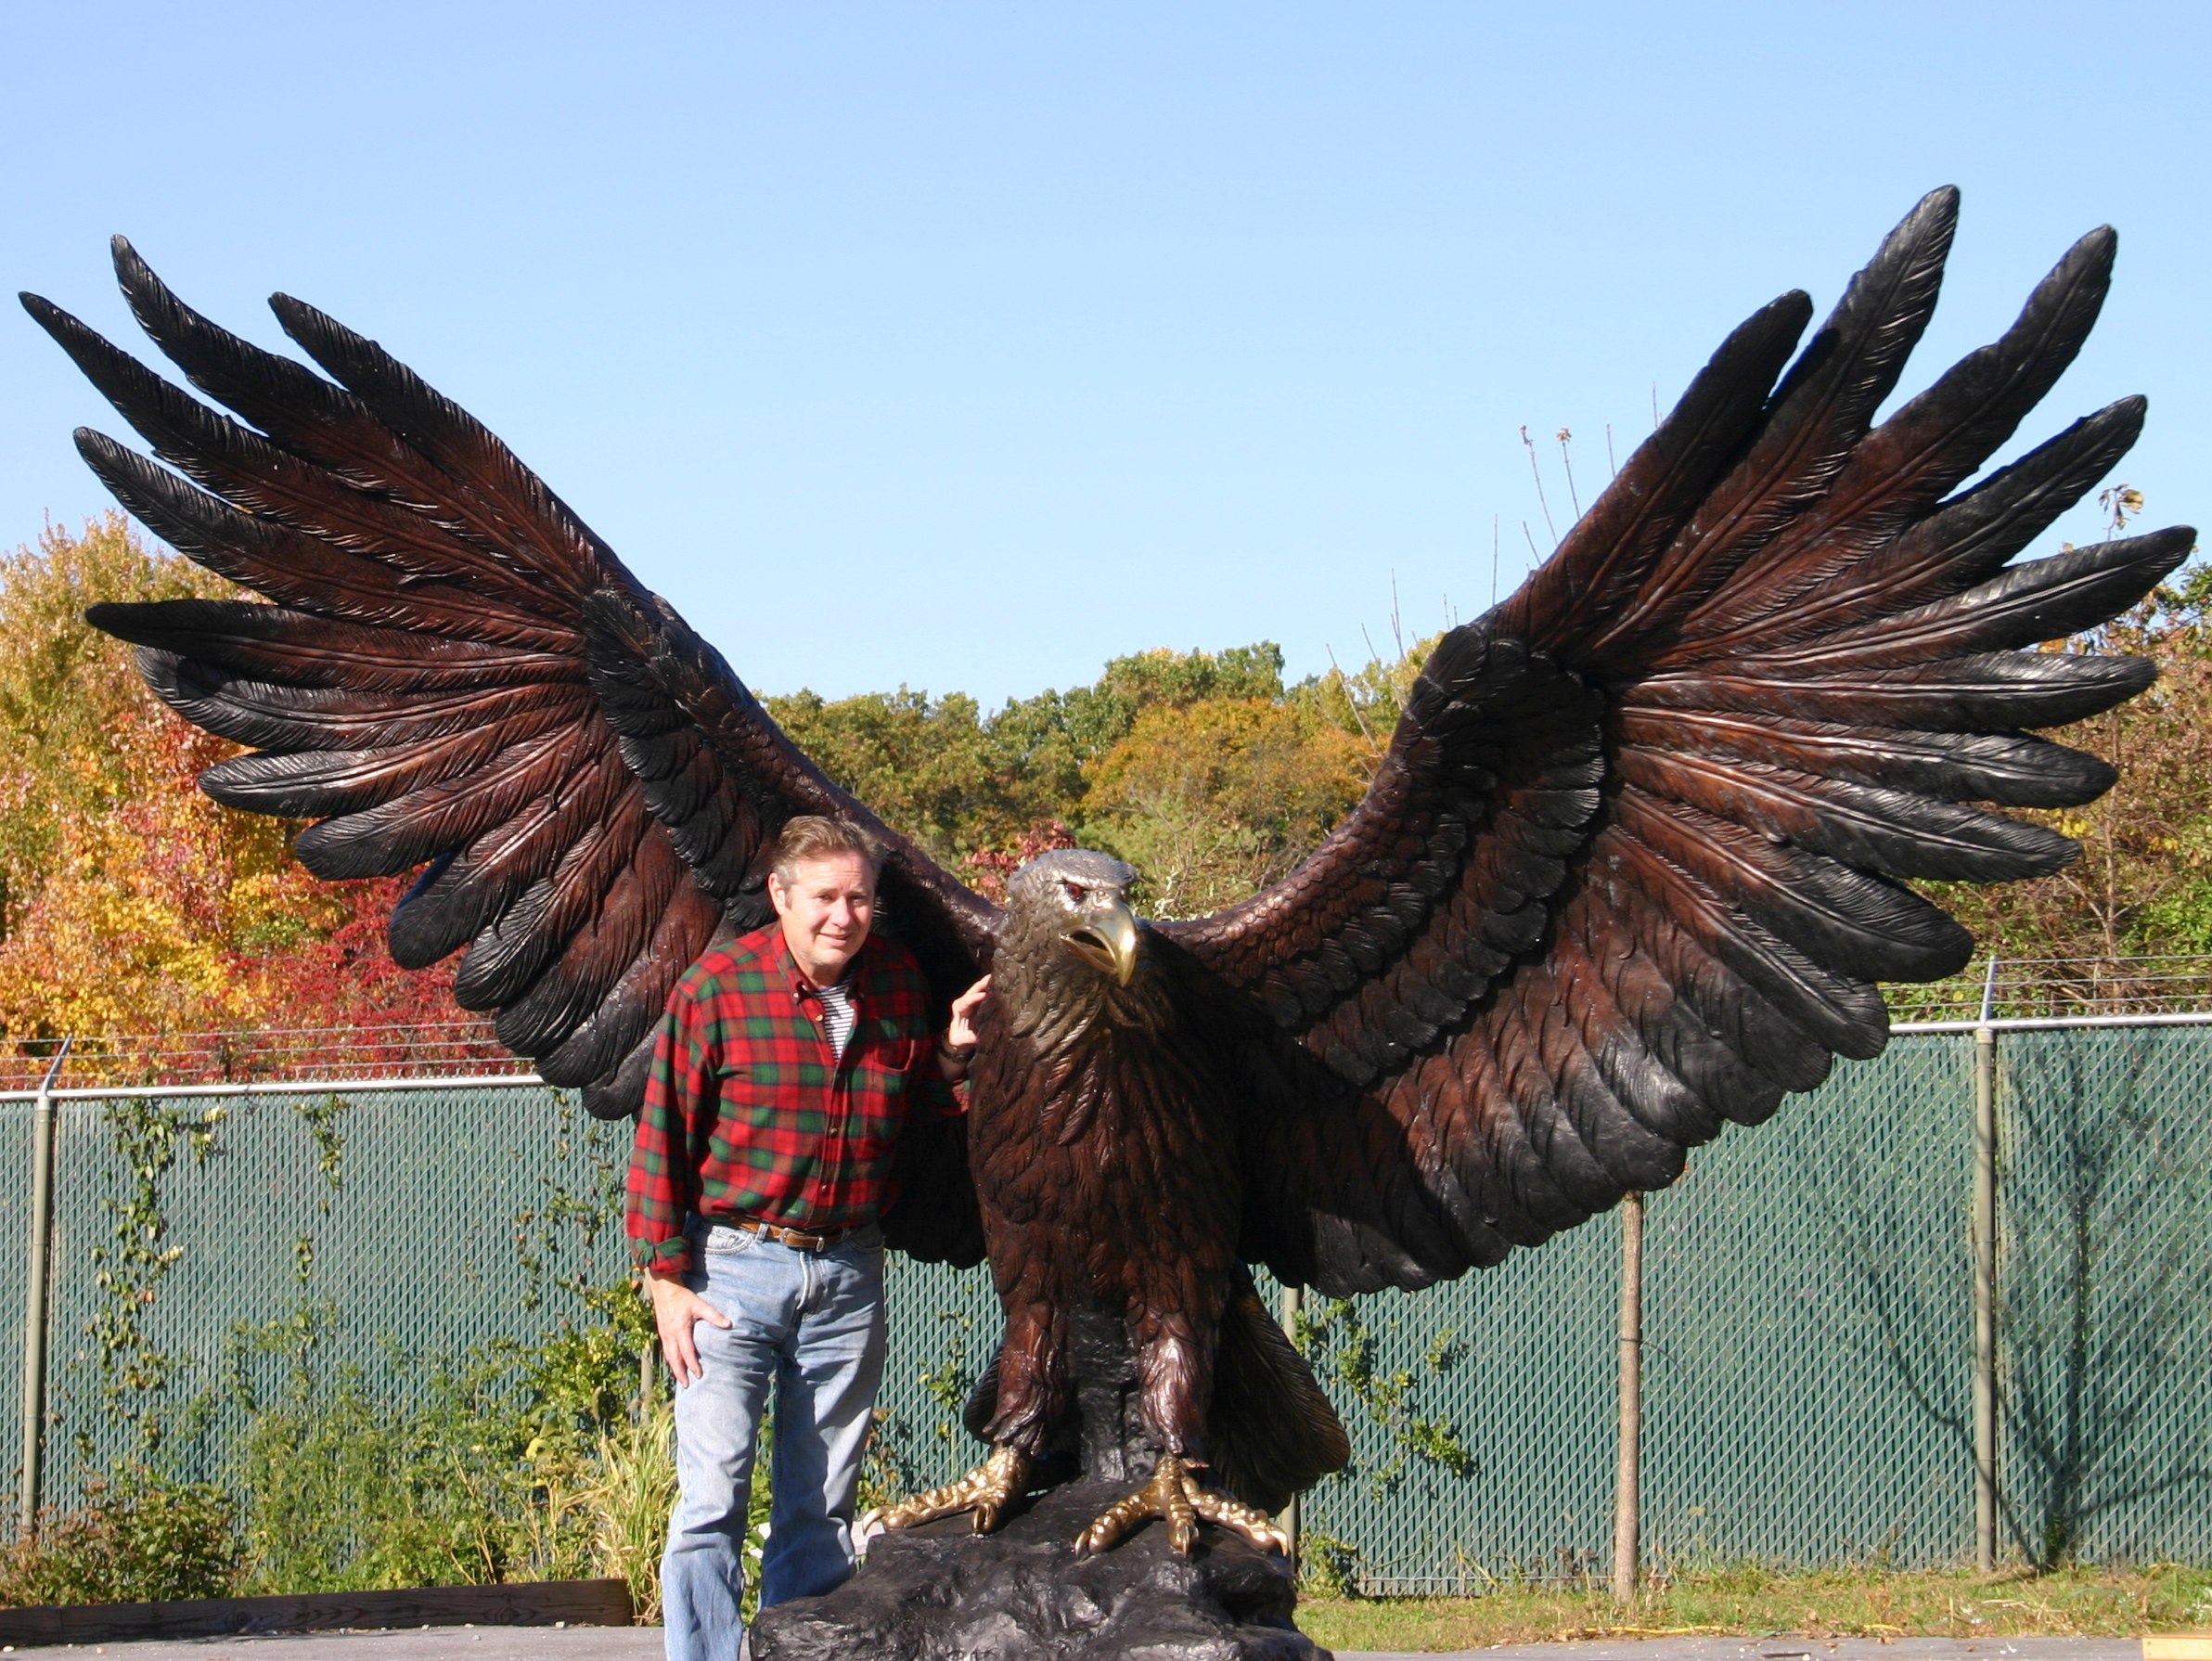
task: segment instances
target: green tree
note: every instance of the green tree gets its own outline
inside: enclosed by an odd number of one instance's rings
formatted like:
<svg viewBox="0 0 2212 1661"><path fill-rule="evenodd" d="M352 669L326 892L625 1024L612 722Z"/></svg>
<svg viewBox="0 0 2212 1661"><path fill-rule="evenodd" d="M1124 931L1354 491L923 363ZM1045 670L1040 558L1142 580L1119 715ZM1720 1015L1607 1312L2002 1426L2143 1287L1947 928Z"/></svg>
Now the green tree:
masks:
<svg viewBox="0 0 2212 1661"><path fill-rule="evenodd" d="M864 694L830 702L810 691L767 698L765 704L787 734L837 782L944 863L951 864L1027 824L1028 809L1020 775L1008 767L972 698L958 693L936 699L903 688L895 694Z"/></svg>

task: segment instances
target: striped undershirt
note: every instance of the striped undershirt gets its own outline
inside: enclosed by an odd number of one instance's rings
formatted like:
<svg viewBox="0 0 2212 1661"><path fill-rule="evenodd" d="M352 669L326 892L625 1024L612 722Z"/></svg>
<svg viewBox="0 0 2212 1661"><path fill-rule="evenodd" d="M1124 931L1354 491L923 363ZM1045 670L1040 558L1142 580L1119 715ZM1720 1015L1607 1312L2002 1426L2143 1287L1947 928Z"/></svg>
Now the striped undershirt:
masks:
<svg viewBox="0 0 2212 1661"><path fill-rule="evenodd" d="M854 1029L855 1016L847 980L830 986L817 987L817 991L822 1009L822 1023L834 1055L841 1058Z"/></svg>

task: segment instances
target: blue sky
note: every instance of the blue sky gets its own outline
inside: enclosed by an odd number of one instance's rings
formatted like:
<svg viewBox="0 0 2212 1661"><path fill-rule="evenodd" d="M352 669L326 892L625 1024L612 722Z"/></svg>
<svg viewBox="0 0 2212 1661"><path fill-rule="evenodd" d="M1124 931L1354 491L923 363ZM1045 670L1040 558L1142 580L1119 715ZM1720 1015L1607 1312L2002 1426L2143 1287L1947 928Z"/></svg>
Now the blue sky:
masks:
<svg viewBox="0 0 2212 1661"><path fill-rule="evenodd" d="M1826 306L1889 225L1935 184L1961 185L1965 216L1942 307L1904 391L1998 331L2073 238L2108 220L2122 231L2119 278L2098 335L2015 448L2126 393L2150 395L2150 432L2121 469L2163 523L2207 515L2210 6L2019 4L1151 5L145 5L6 7L0 271L130 341L104 245L120 229L191 303L270 345L282 341L262 300L281 288L374 336L495 429L763 691L917 688L999 699L1084 681L1125 650L1280 640L1296 675L1388 646L1395 592L1408 637L1477 612L1516 580L1549 536L1518 430L1538 436L1557 528L1573 517L1552 432L1569 427L1581 501L1637 440L1735 320L1792 286ZM0 546L104 506L68 434L118 422L25 317L0 318ZM2051 534L2095 535L2093 508Z"/></svg>

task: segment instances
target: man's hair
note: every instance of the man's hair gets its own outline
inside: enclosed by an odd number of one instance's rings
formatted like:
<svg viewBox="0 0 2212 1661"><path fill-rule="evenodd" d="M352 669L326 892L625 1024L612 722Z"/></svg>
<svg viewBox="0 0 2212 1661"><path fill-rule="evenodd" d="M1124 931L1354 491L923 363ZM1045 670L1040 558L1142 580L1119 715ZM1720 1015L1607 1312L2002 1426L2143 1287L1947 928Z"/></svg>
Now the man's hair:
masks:
<svg viewBox="0 0 2212 1661"><path fill-rule="evenodd" d="M771 869L779 883L788 887L795 881L797 866L804 862L851 854L860 856L873 879L880 876L883 859L883 847L871 832L855 824L826 816L797 816L786 821L778 837Z"/></svg>

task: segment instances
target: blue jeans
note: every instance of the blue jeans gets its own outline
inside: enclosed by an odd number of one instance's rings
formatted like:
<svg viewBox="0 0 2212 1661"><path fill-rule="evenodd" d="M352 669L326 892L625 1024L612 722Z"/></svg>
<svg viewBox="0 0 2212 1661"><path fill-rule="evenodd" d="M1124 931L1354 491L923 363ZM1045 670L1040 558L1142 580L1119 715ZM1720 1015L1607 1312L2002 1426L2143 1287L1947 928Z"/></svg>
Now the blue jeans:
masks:
<svg viewBox="0 0 2212 1661"><path fill-rule="evenodd" d="M775 1390L770 1528L762 1562L762 1604L827 1592L850 1575L858 1472L885 1359L881 1232L871 1224L826 1254L804 1253L735 1229L695 1227L692 1289L734 1323L727 1330L701 1321L693 1329L703 1376L676 1393L675 1415L678 1492L662 1571L668 1661L737 1661L742 1634L740 1610L748 1502L758 1430L772 1383Z"/></svg>

